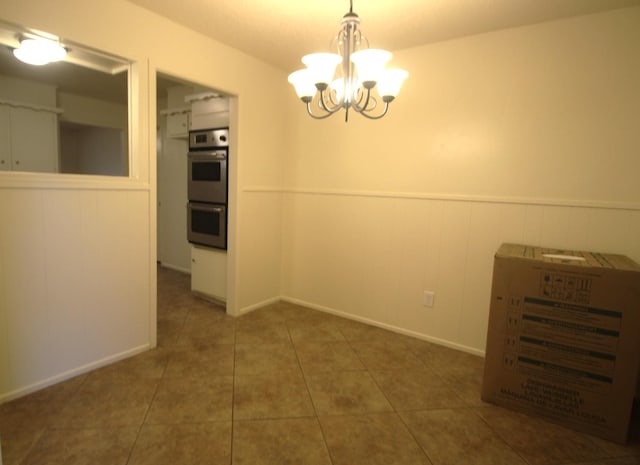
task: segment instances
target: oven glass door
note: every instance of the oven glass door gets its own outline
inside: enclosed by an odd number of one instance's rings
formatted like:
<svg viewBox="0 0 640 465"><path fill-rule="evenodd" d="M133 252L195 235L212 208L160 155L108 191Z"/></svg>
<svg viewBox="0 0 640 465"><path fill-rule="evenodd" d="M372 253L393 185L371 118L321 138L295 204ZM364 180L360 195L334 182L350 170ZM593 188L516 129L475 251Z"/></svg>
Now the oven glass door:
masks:
<svg viewBox="0 0 640 465"><path fill-rule="evenodd" d="M189 202L187 206L188 218L188 241L192 243L217 248L226 249L226 205L209 204L196 202Z"/></svg>
<svg viewBox="0 0 640 465"><path fill-rule="evenodd" d="M216 151L214 152L195 153L190 152L188 156L188 197L189 201L195 201L215 203L227 203L227 159L225 151Z"/></svg>

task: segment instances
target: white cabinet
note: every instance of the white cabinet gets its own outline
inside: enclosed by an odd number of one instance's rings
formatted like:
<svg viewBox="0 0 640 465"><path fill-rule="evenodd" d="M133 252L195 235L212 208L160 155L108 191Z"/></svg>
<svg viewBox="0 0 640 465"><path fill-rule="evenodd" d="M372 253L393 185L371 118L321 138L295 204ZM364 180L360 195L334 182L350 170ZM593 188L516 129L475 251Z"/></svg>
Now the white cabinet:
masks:
<svg viewBox="0 0 640 465"><path fill-rule="evenodd" d="M226 251L195 246L192 246L191 253L192 262L191 265L191 291L197 293L226 303L227 269L227 256Z"/></svg>
<svg viewBox="0 0 640 465"><path fill-rule="evenodd" d="M25 106L9 105L0 103L0 170L26 171L33 172L58 172L58 120L56 110L33 108Z"/></svg>
<svg viewBox="0 0 640 465"><path fill-rule="evenodd" d="M189 127L190 123L190 110L187 108L176 108L161 111L161 114L166 116L166 125L167 137L172 138L188 138Z"/></svg>
<svg viewBox="0 0 640 465"><path fill-rule="evenodd" d="M190 130L229 127L229 116L230 102L228 97L222 97L215 93L207 92L206 93L194 94L185 97L185 102L191 103L191 111Z"/></svg>

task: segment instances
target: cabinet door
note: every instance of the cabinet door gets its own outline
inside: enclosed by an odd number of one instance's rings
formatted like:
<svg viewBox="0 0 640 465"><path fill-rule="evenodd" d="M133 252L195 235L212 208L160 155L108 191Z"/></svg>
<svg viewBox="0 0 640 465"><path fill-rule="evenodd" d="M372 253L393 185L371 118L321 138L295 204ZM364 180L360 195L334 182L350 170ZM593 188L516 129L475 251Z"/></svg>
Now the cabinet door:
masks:
<svg viewBox="0 0 640 465"><path fill-rule="evenodd" d="M11 108L11 142L13 170L18 171L41 172L58 172L58 141L57 114L46 111L40 111L23 108Z"/></svg>
<svg viewBox="0 0 640 465"><path fill-rule="evenodd" d="M0 105L0 171L8 170L12 170L11 161L11 150L10 127L10 109L8 106Z"/></svg>
<svg viewBox="0 0 640 465"><path fill-rule="evenodd" d="M189 125L188 122L188 113L179 113L171 114L167 115L167 133L168 137L175 138L187 138L188 136Z"/></svg>
<svg viewBox="0 0 640 465"><path fill-rule="evenodd" d="M191 283L191 290L222 301L226 301L226 290L227 278L226 280L227 257L226 252L214 249L192 246Z"/></svg>

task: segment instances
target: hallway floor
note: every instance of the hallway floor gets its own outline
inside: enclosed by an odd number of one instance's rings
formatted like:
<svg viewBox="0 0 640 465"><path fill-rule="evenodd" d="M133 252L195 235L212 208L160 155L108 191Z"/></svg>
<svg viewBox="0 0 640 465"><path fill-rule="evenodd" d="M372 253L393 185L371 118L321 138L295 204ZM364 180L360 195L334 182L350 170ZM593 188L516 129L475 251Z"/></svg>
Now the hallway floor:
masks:
<svg viewBox="0 0 640 465"><path fill-rule="evenodd" d="M341 318L286 303L275 304L233 320L223 310L190 295L188 276L161 267L158 271L158 348L53 386L0 407L0 431L3 465L230 465L490 465L640 465L640 441L636 432L629 446L618 445L481 402L479 396L483 365L481 358Z"/></svg>

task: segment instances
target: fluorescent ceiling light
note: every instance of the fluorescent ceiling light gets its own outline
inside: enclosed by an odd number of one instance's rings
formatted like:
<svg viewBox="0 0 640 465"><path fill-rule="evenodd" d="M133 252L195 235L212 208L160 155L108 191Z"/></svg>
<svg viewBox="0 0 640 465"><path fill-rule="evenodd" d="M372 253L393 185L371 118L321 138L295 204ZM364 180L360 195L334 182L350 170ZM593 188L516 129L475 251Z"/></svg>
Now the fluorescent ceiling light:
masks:
<svg viewBox="0 0 640 465"><path fill-rule="evenodd" d="M48 63L58 61L62 59L66 56L66 49L57 42L46 39L36 38L38 39L25 39L21 40L19 48L14 49L13 54L22 62L33 65L44 65Z"/></svg>

